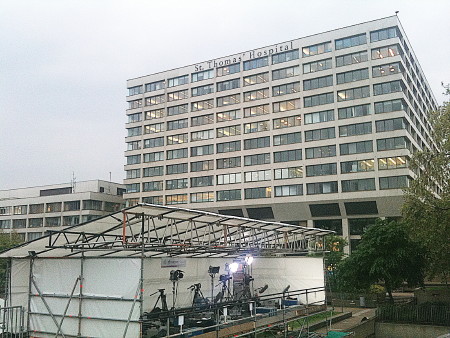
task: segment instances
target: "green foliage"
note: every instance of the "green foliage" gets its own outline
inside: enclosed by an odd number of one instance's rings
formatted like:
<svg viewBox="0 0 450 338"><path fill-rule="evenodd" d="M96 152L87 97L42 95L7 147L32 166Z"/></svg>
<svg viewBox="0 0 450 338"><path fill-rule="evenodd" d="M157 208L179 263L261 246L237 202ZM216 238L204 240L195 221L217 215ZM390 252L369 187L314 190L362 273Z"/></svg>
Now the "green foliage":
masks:
<svg viewBox="0 0 450 338"><path fill-rule="evenodd" d="M362 290L368 290L372 284L379 283L383 283L392 300L392 291L401 286L403 282L407 282L409 286L423 285L425 265L425 256L423 248L418 243L411 240L405 227L401 224L394 221L389 222L385 220L377 220L375 224L368 229L363 236L357 250L340 264L338 270L338 283L341 290L350 292Z"/></svg>
<svg viewBox="0 0 450 338"><path fill-rule="evenodd" d="M348 241L344 238L339 236L333 235L327 235L324 239L324 248L326 252L325 257L325 267L327 274L328 284L332 291L337 289L337 282L336 278L337 274L337 269L339 265L345 256L344 249L345 246L348 245Z"/></svg>
<svg viewBox="0 0 450 338"><path fill-rule="evenodd" d="M431 278L437 275L441 276L444 281L448 281L450 270L450 242L449 238L450 228L450 102L445 102L442 108L435 112L431 112L429 116L433 128L431 135L437 146L432 149L424 149L414 154L411 160L411 168L414 172L419 173L406 190L403 212L405 223L414 237L422 242L427 250L427 261L428 273ZM450 94L449 87L447 85L446 90L447 98ZM440 189L439 193L435 193L438 185Z"/></svg>
<svg viewBox="0 0 450 338"><path fill-rule="evenodd" d="M19 244L23 242L19 235L15 232L11 233L1 233L0 231L0 252L6 250ZM3 294L5 289L5 284L7 264L7 259L3 258L1 259L0 260L0 294L4 295Z"/></svg>

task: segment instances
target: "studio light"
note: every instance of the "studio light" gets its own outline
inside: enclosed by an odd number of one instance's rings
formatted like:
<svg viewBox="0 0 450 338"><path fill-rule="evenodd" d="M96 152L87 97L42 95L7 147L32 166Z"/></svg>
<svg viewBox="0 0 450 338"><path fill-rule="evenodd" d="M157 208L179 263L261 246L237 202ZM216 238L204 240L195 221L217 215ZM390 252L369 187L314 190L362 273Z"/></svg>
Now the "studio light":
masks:
<svg viewBox="0 0 450 338"><path fill-rule="evenodd" d="M235 273L238 269L239 265L237 262L234 262L230 264L229 267L231 273Z"/></svg>
<svg viewBox="0 0 450 338"><path fill-rule="evenodd" d="M248 255L245 257L245 261L247 265L251 265L254 259L252 255Z"/></svg>

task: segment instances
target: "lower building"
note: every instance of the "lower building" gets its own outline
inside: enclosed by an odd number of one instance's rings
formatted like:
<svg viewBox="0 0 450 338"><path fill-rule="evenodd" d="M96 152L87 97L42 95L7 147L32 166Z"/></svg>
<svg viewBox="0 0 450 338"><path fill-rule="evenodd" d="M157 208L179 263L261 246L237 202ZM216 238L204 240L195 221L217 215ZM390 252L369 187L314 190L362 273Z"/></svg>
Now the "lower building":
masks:
<svg viewBox="0 0 450 338"><path fill-rule="evenodd" d="M123 184L98 180L91 180L74 183L50 185L6 190L0 190L0 229L4 232L17 232L23 240L33 240L43 236L46 230L60 228L74 225L88 221L119 210L123 207L123 194L125 190Z"/></svg>

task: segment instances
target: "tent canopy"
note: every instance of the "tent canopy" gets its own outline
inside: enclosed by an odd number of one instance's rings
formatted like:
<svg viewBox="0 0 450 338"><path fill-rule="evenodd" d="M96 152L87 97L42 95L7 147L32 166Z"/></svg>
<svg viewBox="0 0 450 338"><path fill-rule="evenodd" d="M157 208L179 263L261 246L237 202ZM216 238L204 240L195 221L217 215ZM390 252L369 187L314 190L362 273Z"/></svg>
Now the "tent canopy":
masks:
<svg viewBox="0 0 450 338"><path fill-rule="evenodd" d="M0 253L0 257L74 257L86 256L101 257L152 257L157 256L214 257L234 256L249 252L263 255L304 252L314 250L322 250L321 237L334 232L328 230L304 227L290 224L252 219L176 207L147 204L139 204L94 220L60 230L49 230L44 237L23 244Z"/></svg>

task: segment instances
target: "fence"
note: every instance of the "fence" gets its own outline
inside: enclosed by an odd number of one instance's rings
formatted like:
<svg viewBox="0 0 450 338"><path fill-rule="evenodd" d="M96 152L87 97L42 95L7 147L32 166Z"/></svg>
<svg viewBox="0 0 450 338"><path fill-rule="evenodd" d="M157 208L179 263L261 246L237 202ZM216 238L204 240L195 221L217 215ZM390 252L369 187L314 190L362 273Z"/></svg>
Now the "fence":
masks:
<svg viewBox="0 0 450 338"><path fill-rule="evenodd" d="M1 337L8 337L20 338L25 337L24 316L24 308L20 306L14 306L10 307L0 307L1 333Z"/></svg>
<svg viewBox="0 0 450 338"><path fill-rule="evenodd" d="M426 304L415 305L413 304L406 304L404 305L383 305L376 309L377 321L420 324L426 324L450 326L450 305Z"/></svg>

